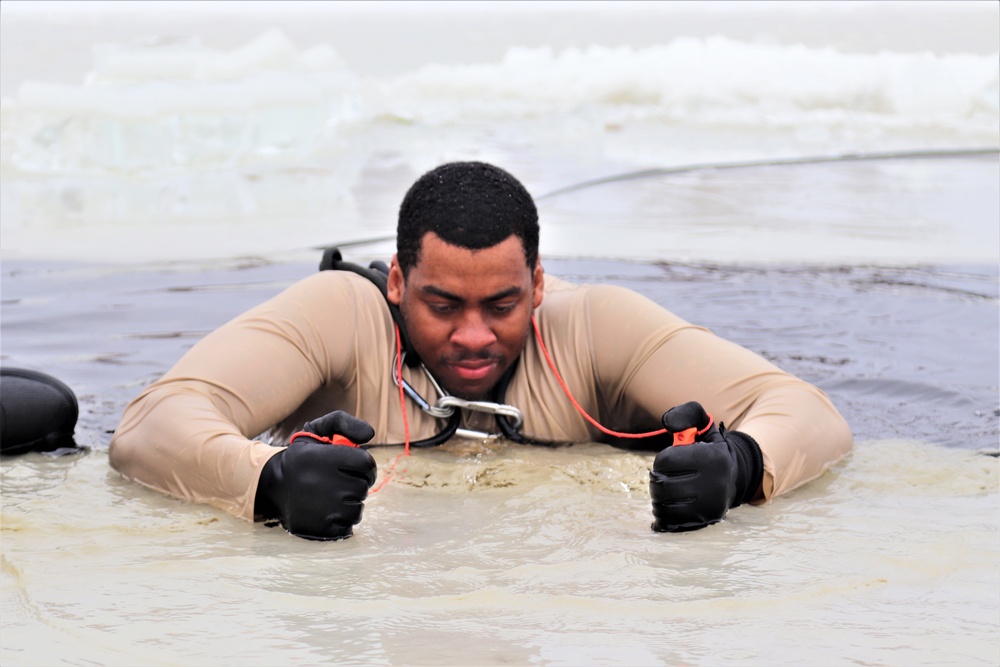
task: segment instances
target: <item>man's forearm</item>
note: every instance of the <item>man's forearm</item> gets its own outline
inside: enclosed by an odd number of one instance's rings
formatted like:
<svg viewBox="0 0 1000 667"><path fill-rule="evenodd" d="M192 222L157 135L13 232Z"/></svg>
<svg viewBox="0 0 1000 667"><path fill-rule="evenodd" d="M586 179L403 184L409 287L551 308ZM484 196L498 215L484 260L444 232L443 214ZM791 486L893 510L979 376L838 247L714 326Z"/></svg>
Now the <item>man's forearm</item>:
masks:
<svg viewBox="0 0 1000 667"><path fill-rule="evenodd" d="M110 464L122 474L151 488L188 501L209 504L246 520L252 521L255 490L260 471L266 461L280 450L244 437L215 410L208 399L191 392L180 392L154 387L131 404L127 409L109 447Z"/></svg>
<svg viewBox="0 0 1000 667"><path fill-rule="evenodd" d="M784 386L775 388L760 397L737 428L754 438L761 448L764 461L764 473L760 494L754 502L770 500L822 475L829 467L844 457L853 448L853 437L848 424L824 394L816 388L802 381L794 381Z"/></svg>

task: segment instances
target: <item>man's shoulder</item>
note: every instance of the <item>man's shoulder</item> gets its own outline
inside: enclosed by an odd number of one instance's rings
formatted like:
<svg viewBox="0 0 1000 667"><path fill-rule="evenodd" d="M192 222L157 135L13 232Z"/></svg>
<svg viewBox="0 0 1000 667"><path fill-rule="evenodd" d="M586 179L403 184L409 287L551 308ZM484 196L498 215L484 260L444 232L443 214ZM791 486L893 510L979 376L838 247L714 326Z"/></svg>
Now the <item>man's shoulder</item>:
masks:
<svg viewBox="0 0 1000 667"><path fill-rule="evenodd" d="M545 298L556 297L562 300L585 299L592 292L605 286L599 284L579 283L575 283L562 278L556 277L550 274L545 274Z"/></svg>
<svg viewBox="0 0 1000 667"><path fill-rule="evenodd" d="M357 307L380 309L386 308L385 298L378 286L363 276L347 271L325 270L305 277L294 283L285 290L285 296L298 301L328 306L339 302L342 307L350 303Z"/></svg>
<svg viewBox="0 0 1000 667"><path fill-rule="evenodd" d="M357 273L344 270L323 270L299 280L295 285L301 285L304 289L337 290L353 292L359 292L366 295L372 295L381 297L381 293L377 285L371 280Z"/></svg>
<svg viewBox="0 0 1000 667"><path fill-rule="evenodd" d="M589 307L605 308L619 304L626 303L632 306L642 303L656 307L651 301L631 289L618 285L598 283L590 284L579 284L545 274L545 299L543 303L554 307L565 308L574 308L581 307L585 304Z"/></svg>
<svg viewBox="0 0 1000 667"><path fill-rule="evenodd" d="M544 289L546 296L550 294L579 290L582 286L546 273L544 276L545 284Z"/></svg>

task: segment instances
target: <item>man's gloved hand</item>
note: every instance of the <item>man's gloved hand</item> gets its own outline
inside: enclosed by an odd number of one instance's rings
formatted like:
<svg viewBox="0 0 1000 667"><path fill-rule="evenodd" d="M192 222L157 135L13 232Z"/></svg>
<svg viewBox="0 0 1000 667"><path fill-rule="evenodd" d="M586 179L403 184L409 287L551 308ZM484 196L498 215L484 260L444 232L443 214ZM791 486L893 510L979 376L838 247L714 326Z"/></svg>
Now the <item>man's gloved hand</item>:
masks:
<svg viewBox="0 0 1000 667"><path fill-rule="evenodd" d="M316 540L335 540L351 537L353 526L361 521L364 501L377 476L377 466L369 452L352 444L368 442L374 435L374 430L368 423L341 411L335 411L304 425L303 430L293 436L288 447L268 460L261 472L255 500L255 513L268 518L278 518L285 529L296 536Z"/></svg>
<svg viewBox="0 0 1000 667"><path fill-rule="evenodd" d="M654 520L652 530L660 532L677 532L697 529L721 521L729 509L750 501L760 488L763 474L763 460L760 448L750 436L737 431L728 431L717 425L698 402L690 402L671 409L662 416L662 423L668 432L675 435L675 444L661 451L656 457L650 475L650 490Z"/></svg>

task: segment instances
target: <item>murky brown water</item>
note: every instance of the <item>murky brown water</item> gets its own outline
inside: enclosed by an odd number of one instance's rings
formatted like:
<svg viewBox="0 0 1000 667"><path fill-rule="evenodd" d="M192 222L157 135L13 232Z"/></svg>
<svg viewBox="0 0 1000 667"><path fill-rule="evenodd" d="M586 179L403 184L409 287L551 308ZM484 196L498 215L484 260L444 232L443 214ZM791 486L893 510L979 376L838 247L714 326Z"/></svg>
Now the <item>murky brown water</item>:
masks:
<svg viewBox="0 0 1000 667"><path fill-rule="evenodd" d="M13 664L697 664L991 664L996 656L998 459L964 451L899 440L863 441L854 456L822 479L763 508L740 508L714 529L681 535L652 534L645 481L648 459L596 445L565 451L512 446L480 451L433 451L403 460L406 472L372 497L355 538L341 543L315 543L291 538L280 529L240 523L210 508L181 504L126 482L108 468L104 451L54 461L35 455L3 463L3 546L4 664Z"/></svg>

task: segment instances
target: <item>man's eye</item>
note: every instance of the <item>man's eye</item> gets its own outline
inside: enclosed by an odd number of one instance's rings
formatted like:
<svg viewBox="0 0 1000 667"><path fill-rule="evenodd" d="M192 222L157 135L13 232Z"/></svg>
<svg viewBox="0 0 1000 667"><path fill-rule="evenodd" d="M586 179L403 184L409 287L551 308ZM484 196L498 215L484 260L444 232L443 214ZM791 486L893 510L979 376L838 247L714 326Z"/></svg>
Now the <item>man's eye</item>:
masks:
<svg viewBox="0 0 1000 667"><path fill-rule="evenodd" d="M429 310L439 314L450 314L457 311L457 307L455 304L447 303L428 303Z"/></svg>
<svg viewBox="0 0 1000 667"><path fill-rule="evenodd" d="M514 311L516 306L516 302L509 303L503 303L493 304L489 309L494 313L500 315L508 314Z"/></svg>

